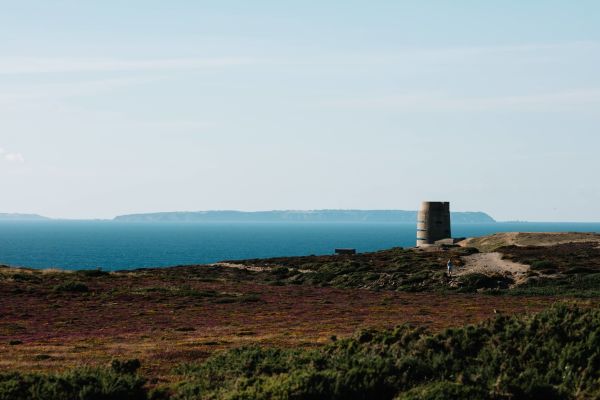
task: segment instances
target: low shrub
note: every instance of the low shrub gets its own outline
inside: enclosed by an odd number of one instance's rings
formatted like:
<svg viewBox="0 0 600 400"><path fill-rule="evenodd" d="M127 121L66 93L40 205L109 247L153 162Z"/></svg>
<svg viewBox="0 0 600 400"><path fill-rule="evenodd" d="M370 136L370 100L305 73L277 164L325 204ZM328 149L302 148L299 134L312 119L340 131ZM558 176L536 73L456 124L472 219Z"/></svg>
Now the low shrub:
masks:
<svg viewBox="0 0 600 400"><path fill-rule="evenodd" d="M238 300L239 302L244 303L250 303L261 302L262 300L262 298L257 294L248 294L241 296Z"/></svg>
<svg viewBox="0 0 600 400"><path fill-rule="evenodd" d="M481 388L477 388L470 386L466 386L460 383L443 381L441 382L437 382L414 388L404 393L399 394L394 400L446 400L450 399L473 400L478 400L488 398L488 394Z"/></svg>
<svg viewBox="0 0 600 400"><path fill-rule="evenodd" d="M144 386L145 380L133 374L128 373L124 374L110 369L96 369L82 368L59 374L44 374L0 373L0 400L127 400L147 400L147 392Z"/></svg>
<svg viewBox="0 0 600 400"><path fill-rule="evenodd" d="M128 360L113 360L111 363L111 368L115 373L120 374L135 374L141 366L141 362L137 359L130 359Z"/></svg>
<svg viewBox="0 0 600 400"><path fill-rule="evenodd" d="M11 275L11 277L14 281L23 282L32 282L36 283L41 281L41 280L37 275L29 273L15 273Z"/></svg>
<svg viewBox="0 0 600 400"><path fill-rule="evenodd" d="M421 329L402 326L390 331L363 331L348 339L339 339L319 349L275 349L250 347L224 352L202 363L183 365L174 372L182 376L173 388L173 399L372 399L537 399L596 398L600 397L600 310L587 310L560 305L534 316L497 317L485 323L446 330L437 334L430 334Z"/></svg>
<svg viewBox="0 0 600 400"><path fill-rule="evenodd" d="M292 270L291 272L287 267L276 267L270 270L271 274L275 275L281 278L287 277L287 276L291 275Z"/></svg>
<svg viewBox="0 0 600 400"><path fill-rule="evenodd" d="M472 274L464 275L459 278L459 292L474 292L480 289L506 289L513 282L512 279L499 275L491 276L479 273L474 273Z"/></svg>
<svg viewBox="0 0 600 400"><path fill-rule="evenodd" d="M81 282L75 281L67 281L54 286L53 290L56 292L86 292L89 290L88 286Z"/></svg>
<svg viewBox="0 0 600 400"><path fill-rule="evenodd" d="M596 272L596 271L590 268L582 267L573 267L563 271L563 274L569 275L576 274L592 274Z"/></svg>
<svg viewBox="0 0 600 400"><path fill-rule="evenodd" d="M554 265L552 262L544 260L539 260L537 261L533 261L531 264L531 269L534 270L541 271L543 270L554 269Z"/></svg>
<svg viewBox="0 0 600 400"><path fill-rule="evenodd" d="M105 271L101 269L91 269L89 270L80 270L76 271L76 274L81 275L87 277L99 277L109 275L109 272Z"/></svg>

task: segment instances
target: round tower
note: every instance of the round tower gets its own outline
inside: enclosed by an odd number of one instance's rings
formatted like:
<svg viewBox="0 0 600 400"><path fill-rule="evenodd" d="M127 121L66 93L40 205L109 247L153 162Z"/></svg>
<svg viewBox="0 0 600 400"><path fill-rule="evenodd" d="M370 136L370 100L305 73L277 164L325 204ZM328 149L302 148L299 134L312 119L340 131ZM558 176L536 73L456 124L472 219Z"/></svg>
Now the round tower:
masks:
<svg viewBox="0 0 600 400"><path fill-rule="evenodd" d="M417 247L423 247L435 244L436 241L444 239L451 238L450 202L422 202L417 219Z"/></svg>

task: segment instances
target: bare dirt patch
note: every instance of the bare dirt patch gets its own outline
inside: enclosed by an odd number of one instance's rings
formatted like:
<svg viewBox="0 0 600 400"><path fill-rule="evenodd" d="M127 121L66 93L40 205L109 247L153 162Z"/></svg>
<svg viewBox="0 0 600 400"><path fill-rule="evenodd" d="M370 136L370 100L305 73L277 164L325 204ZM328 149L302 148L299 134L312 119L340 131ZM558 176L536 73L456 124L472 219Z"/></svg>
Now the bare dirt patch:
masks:
<svg viewBox="0 0 600 400"><path fill-rule="evenodd" d="M498 252L492 252L490 253L480 253L462 257L463 265L456 271L455 275L458 276L476 273L484 274L489 276L494 275L510 276L516 284L522 283L525 279L530 266L504 259L502 254Z"/></svg>
<svg viewBox="0 0 600 400"><path fill-rule="evenodd" d="M218 263L210 264L210 266L222 267L227 268L231 268L256 272L266 272L271 271L277 267L273 266L263 266L243 264L239 263L223 262ZM303 273L310 273L314 271L301 269L297 269L298 272Z"/></svg>
<svg viewBox="0 0 600 400"><path fill-rule="evenodd" d="M224 262L218 262L220 263L215 263L210 265L213 266L228 268L232 268L256 272L262 272L271 270L272 268L268 267L249 265L240 264L236 263Z"/></svg>

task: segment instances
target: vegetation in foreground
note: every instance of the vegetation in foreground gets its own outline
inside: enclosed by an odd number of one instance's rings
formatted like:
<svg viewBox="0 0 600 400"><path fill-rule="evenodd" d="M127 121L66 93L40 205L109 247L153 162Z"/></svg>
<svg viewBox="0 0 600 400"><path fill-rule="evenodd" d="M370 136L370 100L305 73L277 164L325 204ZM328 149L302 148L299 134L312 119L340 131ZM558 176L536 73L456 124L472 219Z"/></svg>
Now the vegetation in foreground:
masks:
<svg viewBox="0 0 600 400"><path fill-rule="evenodd" d="M444 264L449 257L457 263L479 258L474 248L451 248L423 251L399 248L357 255L292 257L263 260L236 261L229 264L204 265L116 272L94 271L45 271L0 267L0 371L8 373L45 373L65 370L84 364L93 367L103 366L115 358L136 358L141 360L140 374L153 386L162 385L173 391L172 384L181 378L172 369L180 363L199 364L220 351L248 346L275 348L292 348L303 354L328 342L331 336L347 337L357 330L367 328L384 329L404 323L427 328L433 335L451 326L480 322L499 312L505 315L541 311L557 300L564 299L583 305L593 304L600 292L600 249L594 244L578 242L546 246L501 246L496 249L507 259L530 266L517 280L510 276L468 269L450 281L445 275ZM119 375L109 371L103 383Z"/></svg>
<svg viewBox="0 0 600 400"><path fill-rule="evenodd" d="M38 375L11 373L0 375L0 399L159 399L397 399L586 399L600 397L600 310L559 305L533 316L500 316L480 324L448 329L436 334L406 325L387 331L363 330L351 338L336 340L320 349L285 349L250 347L231 350L216 355L204 362L182 365L174 371L179 377L178 383L149 390L143 384L144 380L135 373L136 365L118 363L109 369L91 370L78 370L56 375Z"/></svg>
<svg viewBox="0 0 600 400"><path fill-rule="evenodd" d="M273 272L257 272L220 266L188 266L114 273L42 271L0 267L0 371L47 372L71 368L83 363L93 366L106 365L113 358L138 358L142 363L141 372L150 379L173 381L170 370L177 364L206 358L220 350L249 345L280 347L313 347L327 343L332 335L347 337L357 330L367 328L385 329L404 323L427 327L433 331L484 320L494 315L495 310L507 314L541 311L557 300L558 296L531 297L483 296L476 294L417 293L387 290L368 290L275 283Z"/></svg>

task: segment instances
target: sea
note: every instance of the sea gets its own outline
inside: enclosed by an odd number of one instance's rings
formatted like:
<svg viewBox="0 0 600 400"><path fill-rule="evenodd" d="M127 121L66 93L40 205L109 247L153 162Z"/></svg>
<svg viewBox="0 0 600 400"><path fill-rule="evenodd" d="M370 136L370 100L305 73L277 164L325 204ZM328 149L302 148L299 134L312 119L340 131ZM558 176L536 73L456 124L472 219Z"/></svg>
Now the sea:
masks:
<svg viewBox="0 0 600 400"><path fill-rule="evenodd" d="M354 248L361 253L395 247L410 247L415 245L416 224L380 223L300 223L190 223L91 221L0 221L0 264L33 268L37 269L56 268L68 270L80 269L127 270L139 268L211 263L226 260L288 256L333 254L335 248ZM453 237L470 237L510 231L527 232L600 232L600 223L505 223L452 225Z"/></svg>

